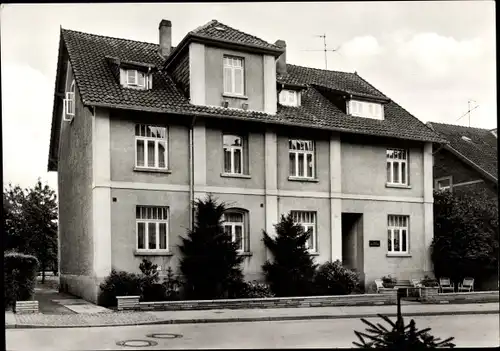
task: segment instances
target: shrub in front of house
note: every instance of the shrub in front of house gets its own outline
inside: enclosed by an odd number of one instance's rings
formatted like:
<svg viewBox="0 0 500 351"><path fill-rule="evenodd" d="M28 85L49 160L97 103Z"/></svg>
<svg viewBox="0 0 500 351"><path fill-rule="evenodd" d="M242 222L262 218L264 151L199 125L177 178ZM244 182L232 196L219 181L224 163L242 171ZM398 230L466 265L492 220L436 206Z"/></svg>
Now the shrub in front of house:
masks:
<svg viewBox="0 0 500 351"><path fill-rule="evenodd" d="M166 275L162 284L164 288L166 301L175 301L181 299L181 293L182 281L175 276L171 267L168 267Z"/></svg>
<svg viewBox="0 0 500 351"><path fill-rule="evenodd" d="M314 279L315 295L346 295L350 294L360 286L359 274L343 266L339 260L332 262L326 262L319 266L315 274Z"/></svg>
<svg viewBox="0 0 500 351"><path fill-rule="evenodd" d="M266 278L266 282L270 285L272 291L277 297L307 296L313 294L313 279L316 267L313 258L309 253L305 245L311 234L310 232L305 232L302 226L295 223L291 213L286 216L282 215L279 223L275 225L276 233L276 237L271 237L263 230L264 237L263 240L266 246L272 253L273 259L266 261L262 267Z"/></svg>
<svg viewBox="0 0 500 351"><path fill-rule="evenodd" d="M5 308L15 305L15 301L24 301L33 299L36 282L37 273L39 264L38 260L35 256L14 252L9 252L4 254L4 302Z"/></svg>
<svg viewBox="0 0 500 351"><path fill-rule="evenodd" d="M195 219L194 228L188 231L187 237L181 237L182 243L179 248L182 254L180 262L180 271L184 279L183 289L186 299L207 299L230 298L234 295L243 281L243 276L241 264L245 258L237 253L238 245L232 241L232 236L223 230L222 218L226 208L225 203L220 203L211 196L204 200L195 200Z"/></svg>
<svg viewBox="0 0 500 351"><path fill-rule="evenodd" d="M141 270L142 275L140 276L141 300L146 302L159 301L164 301L167 299L166 290L165 286L159 282L160 278L159 279L158 265L154 264L150 261L144 258L138 268Z"/></svg>
<svg viewBox="0 0 500 351"><path fill-rule="evenodd" d="M116 296L128 296L141 295L141 277L140 275L123 271L117 271L113 268L110 274L100 286L100 292L98 300L99 305L106 307L115 307L117 304Z"/></svg>
<svg viewBox="0 0 500 351"><path fill-rule="evenodd" d="M275 296L271 290L268 284L254 280L249 282L248 281L244 282L244 287L241 294L238 298L267 298Z"/></svg>

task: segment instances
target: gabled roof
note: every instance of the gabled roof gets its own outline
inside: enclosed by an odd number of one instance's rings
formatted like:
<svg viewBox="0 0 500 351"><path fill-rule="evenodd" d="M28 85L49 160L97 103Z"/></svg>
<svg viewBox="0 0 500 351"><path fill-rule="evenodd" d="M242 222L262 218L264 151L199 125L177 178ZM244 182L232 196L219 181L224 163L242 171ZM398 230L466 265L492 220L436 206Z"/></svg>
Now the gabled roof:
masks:
<svg viewBox="0 0 500 351"><path fill-rule="evenodd" d="M491 132L491 130L478 128L432 122L426 123L437 133L447 140L449 143L446 148L458 157L478 170L482 174L496 182L498 181L498 163L497 138Z"/></svg>
<svg viewBox="0 0 500 351"><path fill-rule="evenodd" d="M261 39L252 35L243 32L226 25L216 20L212 20L188 33L198 36L216 40L220 40L240 44L247 44L256 47L260 47L268 49L281 50L280 48Z"/></svg>
<svg viewBox="0 0 500 351"><path fill-rule="evenodd" d="M159 45L155 44L91 34L61 28L60 49L66 49L74 72L74 76L84 105L141 111L223 118L241 119L266 123L297 126L421 141L440 142L445 141L399 105L392 101L355 73L339 72L315 69L287 64L287 75L277 77L277 83L301 85L306 88L303 92L300 107L286 107L278 105L278 112L274 115L253 111L248 111L218 107L192 105L163 67L165 60L159 53ZM347 115L328 97L328 91L377 99L384 103L385 119L381 121ZM121 86L110 66L119 60L144 64L148 66L161 68L153 71L153 88L149 90L126 89ZM253 45L267 46L273 50L275 46L247 34L231 29L219 33L216 27L231 28L215 21L211 21L206 25L194 30L195 35L218 35L227 40L242 40ZM57 146L57 126L60 116L56 116L56 108L54 108L52 125L51 150Z"/></svg>

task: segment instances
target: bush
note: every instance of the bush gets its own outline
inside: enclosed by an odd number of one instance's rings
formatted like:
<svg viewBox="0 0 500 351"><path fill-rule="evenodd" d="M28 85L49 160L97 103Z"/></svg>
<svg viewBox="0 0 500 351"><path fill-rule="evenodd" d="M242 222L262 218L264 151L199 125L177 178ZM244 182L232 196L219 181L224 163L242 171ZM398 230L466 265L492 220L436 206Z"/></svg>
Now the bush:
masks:
<svg viewBox="0 0 500 351"><path fill-rule="evenodd" d="M285 217L283 214L279 223L275 225L276 233L276 237L272 237L263 231L265 245L271 252L273 256L273 261L266 261L262 267L267 281L270 285L271 289L275 295L280 297L297 296L307 296L312 294L313 290L313 281L316 265L305 246L311 234L310 232L305 232L302 226L294 223L293 218L290 213Z"/></svg>
<svg viewBox="0 0 500 351"><path fill-rule="evenodd" d="M417 350L427 348L452 348L456 345L451 342L454 338L452 337L440 342L440 338L436 338L429 333L430 327L419 331L416 327L413 318L407 326L404 326L404 321L402 316L398 316L398 321L395 323L385 316L379 314L379 316L387 322L392 328L392 330L387 329L379 323L375 324L368 321L362 318L361 321L370 327L365 329L370 334L354 331L361 343L355 342L352 343L360 348L374 348L400 350Z"/></svg>
<svg viewBox="0 0 500 351"><path fill-rule="evenodd" d="M358 274L355 272L342 266L341 261L337 260L334 262L326 262L317 269L314 279L315 291L317 295L347 295L352 293L357 288L359 288L360 282Z"/></svg>
<svg viewBox="0 0 500 351"><path fill-rule="evenodd" d="M5 308L15 305L15 301L24 301L33 299L39 262L37 258L31 255L22 254L22 253L9 252L4 254L4 300Z"/></svg>
<svg viewBox="0 0 500 351"><path fill-rule="evenodd" d="M180 289L182 285L182 282L177 278L175 276L173 272L171 267L168 267L166 276L164 279L163 285L165 293L165 300L168 301L173 301L180 300Z"/></svg>
<svg viewBox="0 0 500 351"><path fill-rule="evenodd" d="M159 283L158 265L154 264L150 261L144 258L139 266L139 268L143 274L140 277L141 299L143 301L149 302L156 301L166 301L166 296L165 287Z"/></svg>
<svg viewBox="0 0 500 351"><path fill-rule="evenodd" d="M141 277L136 274L123 271L117 271L113 269L110 274L100 286L99 305L106 307L113 307L117 305L116 296L126 296L141 295Z"/></svg>
<svg viewBox="0 0 500 351"><path fill-rule="evenodd" d="M396 278L392 277L390 276L392 275L388 275L381 278L383 283L383 286L386 288L393 288L396 284L397 282Z"/></svg>
<svg viewBox="0 0 500 351"><path fill-rule="evenodd" d="M232 241L231 235L225 232L222 223L222 217L226 208L224 203L219 203L211 195L205 200L196 200L195 205L196 214L194 228L189 230L187 238L181 237L182 243L179 248L183 255L180 262L180 270L184 279L184 292L187 299L214 299L231 297L234 293L234 287L238 287L243 281L241 264L245 258L237 253L237 244Z"/></svg>
<svg viewBox="0 0 500 351"><path fill-rule="evenodd" d="M275 296L268 285L264 283L260 282L254 280L250 282L244 282L243 290L241 292L239 298L266 298Z"/></svg>

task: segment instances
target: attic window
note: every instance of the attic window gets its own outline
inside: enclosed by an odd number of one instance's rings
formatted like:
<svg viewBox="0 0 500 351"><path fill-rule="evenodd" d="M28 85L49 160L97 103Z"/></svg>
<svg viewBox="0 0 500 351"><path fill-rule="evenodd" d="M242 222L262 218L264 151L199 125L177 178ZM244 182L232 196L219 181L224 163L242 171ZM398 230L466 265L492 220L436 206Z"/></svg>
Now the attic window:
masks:
<svg viewBox="0 0 500 351"><path fill-rule="evenodd" d="M122 69L121 72L122 77L121 81L123 86L131 88L142 89L152 89L152 74L148 73L134 69Z"/></svg>
<svg viewBox="0 0 500 351"><path fill-rule="evenodd" d="M279 101L281 105L287 106L291 106L296 107L300 106L300 92L292 90L283 89L280 93L279 96Z"/></svg>
<svg viewBox="0 0 500 351"><path fill-rule="evenodd" d="M353 116L370 118L374 119L383 120L384 118L384 110L382 104L362 101L356 100L350 100L348 103L348 114Z"/></svg>

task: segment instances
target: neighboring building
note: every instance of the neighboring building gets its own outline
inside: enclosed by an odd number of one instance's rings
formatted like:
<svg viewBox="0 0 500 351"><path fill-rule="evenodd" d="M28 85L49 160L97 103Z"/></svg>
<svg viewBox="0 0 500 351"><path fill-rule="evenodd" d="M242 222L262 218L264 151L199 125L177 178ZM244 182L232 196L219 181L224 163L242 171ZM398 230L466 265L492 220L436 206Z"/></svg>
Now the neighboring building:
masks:
<svg viewBox="0 0 500 351"><path fill-rule="evenodd" d="M491 130L431 122L426 124L434 131L447 140L448 144L442 146L435 146L434 161L434 188L459 192L464 191L472 192L485 191L491 198L498 198L498 161L496 129Z"/></svg>
<svg viewBox="0 0 500 351"><path fill-rule="evenodd" d="M176 48L171 47L171 22L162 20L159 30L159 45L96 35L61 29L48 170L58 172L59 202L60 271L62 289L95 302L99 284L112 268L134 272L145 256L162 268L178 268L180 236L184 236L192 221L192 200L211 193L232 206L224 218L226 230L232 234L245 258L243 266L246 279L262 279L261 266L268 257L262 238L262 229L272 233L280 215L292 211L295 219L314 232L309 247L317 262L339 259L347 266L360 272L367 286L387 273L402 279L430 274L429 246L433 238L432 147L443 140L408 112L356 74L316 69L286 64L286 42L279 40L273 45L214 20L188 33Z"/></svg>

